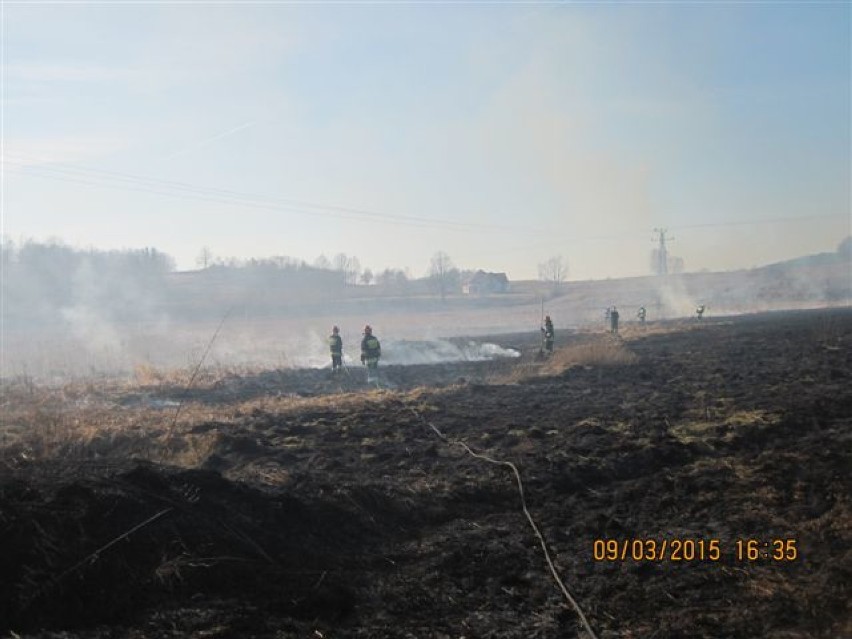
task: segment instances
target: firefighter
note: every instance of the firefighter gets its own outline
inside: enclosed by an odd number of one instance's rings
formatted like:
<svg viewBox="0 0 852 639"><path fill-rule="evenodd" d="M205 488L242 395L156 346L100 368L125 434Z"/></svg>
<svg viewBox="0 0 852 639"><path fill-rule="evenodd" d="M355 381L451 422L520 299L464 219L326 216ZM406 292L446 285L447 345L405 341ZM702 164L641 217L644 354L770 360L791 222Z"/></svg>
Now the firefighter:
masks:
<svg viewBox="0 0 852 639"><path fill-rule="evenodd" d="M367 382L377 381L378 377L377 369L379 360L381 355L381 349L379 340L373 335L371 325L366 325L364 331L364 336L361 342L361 362L367 366Z"/></svg>
<svg viewBox="0 0 852 639"><path fill-rule="evenodd" d="M644 306L640 306L639 310L638 308L637 316L640 321L640 323L644 325L646 321L646 316L647 312L645 307Z"/></svg>
<svg viewBox="0 0 852 639"><path fill-rule="evenodd" d="M618 333L618 328L619 314L616 307L614 305L610 311L610 315L611 333Z"/></svg>
<svg viewBox="0 0 852 639"><path fill-rule="evenodd" d="M703 315L706 309L706 306L702 304L702 305L697 308L696 309L696 313L698 321L703 319Z"/></svg>
<svg viewBox="0 0 852 639"><path fill-rule="evenodd" d="M342 368L342 360L343 348L342 339L339 334L339 330L338 326L333 326L332 333L328 338L328 342L332 361L332 373L333 375L339 372Z"/></svg>
<svg viewBox="0 0 852 639"><path fill-rule="evenodd" d="M552 321L549 315L545 317L544 325L541 329L544 345L544 349L548 354L552 353L554 344L554 329Z"/></svg>

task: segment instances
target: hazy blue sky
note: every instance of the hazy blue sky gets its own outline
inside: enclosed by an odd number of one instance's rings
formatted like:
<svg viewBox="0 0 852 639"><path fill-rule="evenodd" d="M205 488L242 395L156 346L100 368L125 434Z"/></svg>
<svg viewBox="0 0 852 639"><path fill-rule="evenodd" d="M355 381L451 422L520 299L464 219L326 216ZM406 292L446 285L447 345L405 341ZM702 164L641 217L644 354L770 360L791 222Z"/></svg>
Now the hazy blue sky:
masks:
<svg viewBox="0 0 852 639"><path fill-rule="evenodd" d="M688 270L748 267L811 252L833 250L850 229L850 3L770 3L382 4L24 3L3 1L3 233L12 239L56 237L74 245L107 248L156 246L190 269L204 244L219 256L287 255L308 260L345 251L376 271L393 265L422 276L434 251L445 250L459 267L507 271L512 279L536 277L537 264L558 253L568 260L571 279L646 274L654 226L668 227L675 238L670 251L684 258Z"/></svg>

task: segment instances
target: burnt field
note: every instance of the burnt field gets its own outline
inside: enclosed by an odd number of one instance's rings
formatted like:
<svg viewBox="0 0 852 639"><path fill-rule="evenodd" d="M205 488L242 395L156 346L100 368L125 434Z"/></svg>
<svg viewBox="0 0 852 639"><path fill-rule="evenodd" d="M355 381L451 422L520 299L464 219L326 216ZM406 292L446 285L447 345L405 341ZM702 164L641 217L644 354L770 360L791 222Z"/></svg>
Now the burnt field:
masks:
<svg viewBox="0 0 852 639"><path fill-rule="evenodd" d="M541 544L525 516L512 469L472 455L464 448L517 465L530 515L539 528L557 572L598 638L783 638L852 636L852 314L849 308L633 326L622 335L557 332L557 351L547 361L536 358L537 335L493 336L491 342L523 352L519 359L382 368L383 388L367 388L360 368L331 380L327 370L206 371L189 385L190 374L149 371L134 382L82 382L46 389L23 380L4 384L0 441L0 635L48 637L553 638L589 636L549 569Z"/></svg>

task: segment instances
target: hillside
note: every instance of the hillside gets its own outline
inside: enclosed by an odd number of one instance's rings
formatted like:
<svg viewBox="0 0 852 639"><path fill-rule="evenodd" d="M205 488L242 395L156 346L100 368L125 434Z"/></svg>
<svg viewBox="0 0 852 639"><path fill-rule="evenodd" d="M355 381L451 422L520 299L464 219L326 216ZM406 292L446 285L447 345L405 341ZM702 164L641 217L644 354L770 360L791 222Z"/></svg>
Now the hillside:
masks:
<svg viewBox="0 0 852 639"><path fill-rule="evenodd" d="M401 342L524 331L537 333L543 311L551 315L557 328L603 327L604 309L617 305L624 323L634 322L639 306L646 307L648 322L693 316L697 305L706 305L708 318L771 310L848 306L852 303L852 262L847 252L798 259L754 269L719 273L691 273L667 276L564 282L557 292L540 282L511 282L509 293L478 296L452 294L442 301L422 279L386 288L375 286L344 286L334 272L315 269L227 269L187 272L157 272L140 281L123 279L117 275L78 269L65 288L61 269L53 269L50 282L39 281L34 270L28 278L7 277L4 288L22 284L6 297L2 376L33 375L41 378L85 374L130 374L138 367L181 367L195 365L213 334L218 335L209 362L219 366L320 366L327 362L325 336L333 324L342 327L348 355L357 359L357 345L363 325L371 323L387 348L398 351Z"/></svg>

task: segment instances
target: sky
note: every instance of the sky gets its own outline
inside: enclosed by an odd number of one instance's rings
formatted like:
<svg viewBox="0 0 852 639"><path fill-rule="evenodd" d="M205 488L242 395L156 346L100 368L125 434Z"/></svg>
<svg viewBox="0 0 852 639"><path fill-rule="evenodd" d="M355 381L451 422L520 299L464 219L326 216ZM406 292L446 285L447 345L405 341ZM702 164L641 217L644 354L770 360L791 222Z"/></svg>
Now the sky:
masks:
<svg viewBox="0 0 852 639"><path fill-rule="evenodd" d="M312 263L320 255L352 254L373 271L400 267L422 277L436 251L444 251L459 268L507 272L511 280L536 278L539 264L562 255L571 280L648 275L656 228L668 229L670 254L683 258L686 271L747 268L811 253L834 250L852 226L852 96L852 16L847 2L360 3L0 2L2 37L2 235L13 241L58 239L73 246L105 249L154 247L175 257L179 269L194 269L203 246L216 256L245 258L286 255Z"/></svg>

